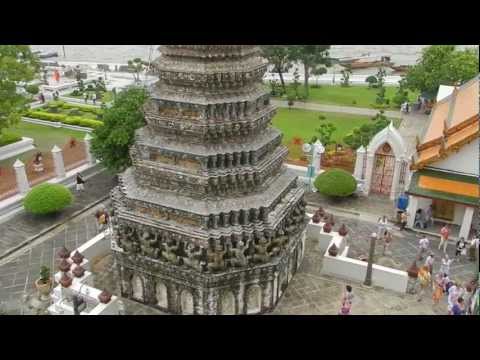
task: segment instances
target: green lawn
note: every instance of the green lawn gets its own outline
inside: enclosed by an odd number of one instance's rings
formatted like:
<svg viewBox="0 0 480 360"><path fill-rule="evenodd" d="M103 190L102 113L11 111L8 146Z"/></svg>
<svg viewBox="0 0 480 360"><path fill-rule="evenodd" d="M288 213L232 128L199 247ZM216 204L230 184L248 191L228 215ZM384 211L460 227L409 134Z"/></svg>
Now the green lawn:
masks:
<svg viewBox="0 0 480 360"><path fill-rule="evenodd" d="M45 153L51 150L54 145L62 146L72 137L79 139L83 139L86 133L62 128L55 128L48 126L37 125L24 122L20 122L17 126L8 129L9 134L22 136L32 138L34 139L34 143L37 148L38 149L30 151L19 156L20 160L24 162L29 161L36 151L40 151ZM6 159L0 162L0 167L9 166L13 165L17 157Z"/></svg>
<svg viewBox="0 0 480 360"><path fill-rule="evenodd" d="M368 86L355 86L345 87L330 85L322 85L319 87L310 87L310 95L308 102L318 103L332 105L340 105L358 107L371 108L375 101L378 90L376 89L369 89ZM386 86L386 98L390 99L391 103L398 87L391 86ZM409 92L409 97L411 101L415 101L417 99L418 93ZM396 109L392 103L389 109ZM301 86L299 90L303 92L303 86Z"/></svg>
<svg viewBox="0 0 480 360"><path fill-rule="evenodd" d="M328 123L332 123L336 126L336 130L332 135L332 139L338 143L343 143L343 137L355 128L372 121L371 118L366 116L334 113L325 113L307 110L297 109L279 108L276 115L273 120L273 125L284 133L283 143L288 145L294 137L299 137L304 140L308 141L316 134L315 129L323 122ZM326 120L319 120L319 115L325 116Z"/></svg>

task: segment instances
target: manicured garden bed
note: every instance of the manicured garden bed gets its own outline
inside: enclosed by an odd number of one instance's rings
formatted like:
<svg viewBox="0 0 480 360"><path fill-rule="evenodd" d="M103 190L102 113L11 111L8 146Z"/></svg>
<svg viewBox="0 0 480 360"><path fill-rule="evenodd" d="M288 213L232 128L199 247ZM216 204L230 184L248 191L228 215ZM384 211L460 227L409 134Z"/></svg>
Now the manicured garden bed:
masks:
<svg viewBox="0 0 480 360"><path fill-rule="evenodd" d="M3 146L11 144L22 140L22 136L19 135L6 132L5 132L1 134L0 135L0 147Z"/></svg>
<svg viewBox="0 0 480 360"><path fill-rule="evenodd" d="M92 106L79 104L72 104L60 101L52 101L42 107L29 110L25 112L24 116L30 118L55 122L60 122L65 124L93 128L99 127L103 124L101 120L104 111L100 108Z"/></svg>
<svg viewBox="0 0 480 360"><path fill-rule="evenodd" d="M97 100L98 103L102 102L107 103L113 101L114 97L112 91L108 91L106 92L102 92L100 93L101 97L101 99ZM84 93L80 93L77 89L77 91L74 90L74 91L68 94L62 96L66 97L70 97L72 98L84 100ZM86 91L89 95L89 99L91 99L93 94L95 94L95 91Z"/></svg>
<svg viewBox="0 0 480 360"><path fill-rule="evenodd" d="M321 85L317 87L314 85L309 88L310 95L307 101L310 102L331 105L337 105L357 107L370 108L374 107L376 97L378 90L374 88L368 88L368 86L361 86L353 85L348 87L344 87L337 85ZM386 86L386 92L385 97L390 100L391 105L385 109L390 109L399 110L393 103L392 105L392 100L396 93L398 87L390 86ZM418 93L409 92L409 97L410 101L417 101ZM299 92L303 93L303 88L299 87ZM286 95L282 97L286 100Z"/></svg>

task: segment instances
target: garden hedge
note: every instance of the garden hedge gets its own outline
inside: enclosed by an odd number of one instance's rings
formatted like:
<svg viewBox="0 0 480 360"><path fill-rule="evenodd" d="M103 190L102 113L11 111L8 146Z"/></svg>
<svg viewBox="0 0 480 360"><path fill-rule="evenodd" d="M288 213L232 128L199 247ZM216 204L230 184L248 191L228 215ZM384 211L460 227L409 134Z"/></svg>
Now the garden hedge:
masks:
<svg viewBox="0 0 480 360"><path fill-rule="evenodd" d="M73 196L68 188L59 184L53 184L45 183L34 187L29 193L28 193L23 202L24 207L27 212L37 215L45 215L55 213L65 208L73 202Z"/></svg>
<svg viewBox="0 0 480 360"><path fill-rule="evenodd" d="M22 137L14 134L6 133L2 133L4 134L0 134L0 146L3 146L11 144L19 141L22 140Z"/></svg>
<svg viewBox="0 0 480 360"><path fill-rule="evenodd" d="M58 114L37 110L30 110L26 112L26 116L37 119L55 122L59 122L70 125L82 126L84 127L95 128L99 127L103 125L103 121L94 120L86 117L76 116L69 116L65 114Z"/></svg>
<svg viewBox="0 0 480 360"><path fill-rule="evenodd" d="M344 170L340 169L332 169L324 172L318 176L315 180L314 185L318 192L324 195L335 197L345 197L349 196L355 192L357 185L355 178L348 172Z"/></svg>

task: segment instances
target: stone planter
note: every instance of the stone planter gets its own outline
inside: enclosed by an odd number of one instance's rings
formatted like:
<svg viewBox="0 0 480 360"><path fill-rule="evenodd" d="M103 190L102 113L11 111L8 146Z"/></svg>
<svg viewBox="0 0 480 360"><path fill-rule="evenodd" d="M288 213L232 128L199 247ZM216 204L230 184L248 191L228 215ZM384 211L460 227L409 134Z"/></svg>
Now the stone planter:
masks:
<svg viewBox="0 0 480 360"><path fill-rule="evenodd" d="M52 283L50 279L49 279L47 283L42 283L40 278L35 281L35 286L37 290L40 295L40 297L44 299L48 297L50 293L52 287Z"/></svg>
<svg viewBox="0 0 480 360"><path fill-rule="evenodd" d="M318 234L319 246L319 250L322 252L326 251L328 248L334 236L334 234L330 233L326 233L322 231Z"/></svg>
<svg viewBox="0 0 480 360"><path fill-rule="evenodd" d="M339 230L338 231L338 232L340 236L345 237L348 233L348 231L345 225L346 224L342 224Z"/></svg>
<svg viewBox="0 0 480 360"><path fill-rule="evenodd" d="M324 224L323 229L322 227L323 232L327 233L331 233L333 227L332 224L327 222L327 223Z"/></svg>
<svg viewBox="0 0 480 360"><path fill-rule="evenodd" d="M306 234L307 239L313 240L317 240L319 237L319 235L322 230L323 224L321 223L315 223L312 221L310 221L307 225L307 230Z"/></svg>

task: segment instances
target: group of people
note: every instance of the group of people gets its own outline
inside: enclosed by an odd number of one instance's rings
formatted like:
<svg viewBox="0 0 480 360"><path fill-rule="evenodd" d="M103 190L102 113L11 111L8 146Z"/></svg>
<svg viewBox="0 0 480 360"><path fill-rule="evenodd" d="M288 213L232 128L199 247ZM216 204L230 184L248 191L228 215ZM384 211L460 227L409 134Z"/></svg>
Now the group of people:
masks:
<svg viewBox="0 0 480 360"><path fill-rule="evenodd" d="M422 229L426 229L429 225L432 226L434 225L433 212L433 207L431 204L427 209L423 210L424 209L418 209L415 215L414 223L414 227L416 227Z"/></svg>
<svg viewBox="0 0 480 360"><path fill-rule="evenodd" d="M85 92L84 96L84 100L86 104L90 98L91 99L94 105L95 104L96 104L97 99L97 95L96 93L92 93L91 97L89 93L90 92Z"/></svg>

